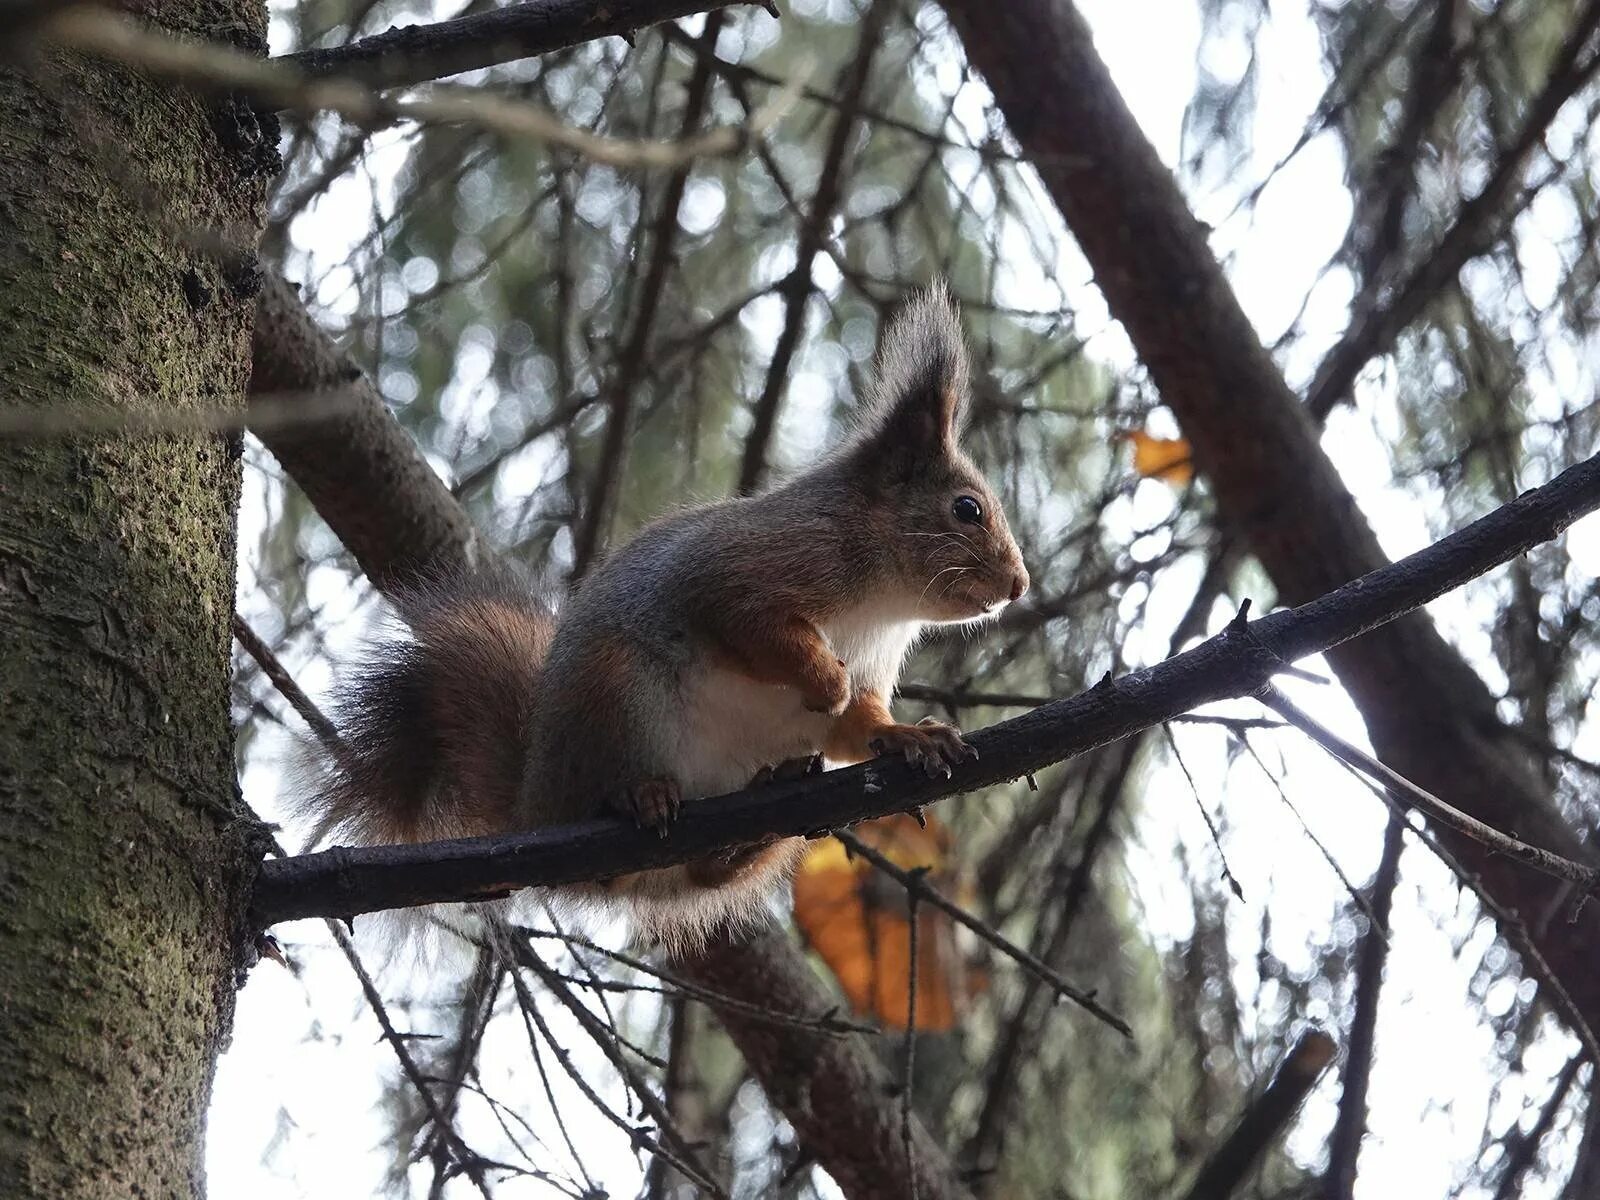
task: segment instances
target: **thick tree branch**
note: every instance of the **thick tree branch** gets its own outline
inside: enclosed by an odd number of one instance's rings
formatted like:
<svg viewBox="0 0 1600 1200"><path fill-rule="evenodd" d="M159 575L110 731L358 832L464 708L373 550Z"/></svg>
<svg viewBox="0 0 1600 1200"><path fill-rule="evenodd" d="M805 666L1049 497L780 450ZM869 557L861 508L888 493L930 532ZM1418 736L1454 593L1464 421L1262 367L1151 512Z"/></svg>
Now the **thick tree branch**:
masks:
<svg viewBox="0 0 1600 1200"><path fill-rule="evenodd" d="M341 46L304 50L274 59L310 78L337 76L376 88L408 86L539 55L610 36L626 36L640 29L697 13L754 3L758 0L535 0L430 24L400 27Z"/></svg>
<svg viewBox="0 0 1600 1200"><path fill-rule="evenodd" d="M390 413L360 367L317 326L291 285L269 274L257 302L252 349L252 429L304 491L380 591L426 564L451 564L461 569L476 564L484 551L475 528ZM272 392L298 395L304 416L311 419L336 399L338 416L325 420L254 422L255 398ZM394 496L432 497L433 501L388 505L383 498Z"/></svg>
<svg viewBox="0 0 1600 1200"><path fill-rule="evenodd" d="M1096 280L1191 443L1226 529L1246 540L1288 603L1303 602L1381 565L1386 556L1320 445L1315 422L1284 381L1239 305L1178 188L1116 91L1083 20L1069 0L1013 0L1000 7L980 0L942 0L951 21L1095 271ZM1330 654L1330 661L1364 717L1378 755L1404 775L1484 822L1573 859L1593 858L1560 814L1528 753L1498 720L1493 699L1481 680L1426 619L1417 615ZM1592 948L1600 939L1600 905L1588 905L1575 924L1539 919L1532 929L1541 951L1591 1022L1600 1021L1600 973L1593 971ZM1504 909L1531 915L1561 911L1565 886L1457 838L1450 843Z"/></svg>
<svg viewBox="0 0 1600 1200"><path fill-rule="evenodd" d="M860 1036L829 1037L803 1027L756 1020L736 1009L723 1009L713 1000L711 1006L771 1099L794 1125L802 1145L814 1154L848 1197L917 1197L921 1200L971 1200L944 1152L917 1120L910 1125L911 1153L907 1156L896 1084ZM775 930L744 941L717 943L687 965L697 980L723 993L743 996L758 993L784 997L784 1008L816 1017L839 1004L788 940ZM906 1178L908 1157L913 1178Z"/></svg>
<svg viewBox="0 0 1600 1200"><path fill-rule="evenodd" d="M1337 1047L1326 1034L1314 1031L1303 1036L1287 1056L1275 1077L1263 1093L1245 1108L1233 1130L1203 1166L1186 1195L1186 1200L1225 1200L1236 1193L1268 1146L1280 1135L1304 1099L1333 1058Z"/></svg>
<svg viewBox="0 0 1600 1200"><path fill-rule="evenodd" d="M465 839L424 845L346 848L263 863L252 908L260 924L318 915L351 916L380 909L495 896L523 886L572 882L686 861L720 847L817 833L1016 778L1213 701L1255 693L1294 659L1321 652L1397 618L1530 547L1555 536L1576 518L1600 506L1600 455L1427 548L1298 608L1276 612L1252 623L1237 619L1224 633L1179 656L969 736L981 758L956 767L948 779L930 778L899 761L874 761L806 780L772 784L688 804L666 839L611 818L507 837Z"/></svg>

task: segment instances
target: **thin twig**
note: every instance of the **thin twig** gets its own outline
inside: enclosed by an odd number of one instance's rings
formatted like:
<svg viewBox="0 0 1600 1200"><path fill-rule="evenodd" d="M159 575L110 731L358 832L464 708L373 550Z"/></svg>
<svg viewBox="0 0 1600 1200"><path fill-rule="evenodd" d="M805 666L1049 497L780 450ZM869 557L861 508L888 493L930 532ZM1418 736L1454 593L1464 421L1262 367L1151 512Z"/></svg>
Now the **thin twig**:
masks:
<svg viewBox="0 0 1600 1200"><path fill-rule="evenodd" d="M573 577L582 577L604 541L624 471L632 414L652 334L672 263L689 176L687 167L678 167L669 177L653 224L650 255L633 320L616 369L606 388L607 421L599 458L580 520L573 532ZM684 141L695 137L711 98L712 73L706 63L713 57L723 23L721 12L713 12L696 44L704 48L689 79L679 134Z"/></svg>
<svg viewBox="0 0 1600 1200"><path fill-rule="evenodd" d="M360 958L350 937L334 920L328 920L325 924L356 975L366 1001L378 1020L384 1038L390 1045L400 1063L403 1072L427 1110L435 1128L448 1140L463 1170L486 1200L490 1195L481 1167L479 1157L464 1143L433 1095L425 1078L412 1058L403 1038L390 1021L381 996Z"/></svg>
<svg viewBox="0 0 1600 1200"><path fill-rule="evenodd" d="M1475 897L1499 927L1502 936L1522 958L1525 972L1539 983L1542 995L1583 1045L1592 1062L1600 1066L1600 1039L1590 1027L1567 987L1545 958L1518 914L1501 904L1424 823L1411 821L1407 802L1389 788L1375 781L1354 764L1341 758L1340 762L1376 796L1405 820L1407 830L1419 839Z"/></svg>
<svg viewBox="0 0 1600 1200"><path fill-rule="evenodd" d="M1187 782L1196 806L1208 830L1212 844L1218 855L1222 876L1234 896L1241 901L1245 899L1242 887L1229 865L1218 828L1206 807L1197 784L1184 759L1168 724L1163 722L1162 729L1166 741Z"/></svg>
<svg viewBox="0 0 1600 1200"><path fill-rule="evenodd" d="M342 741L336 728L302 690L277 657L239 613L235 612L232 618L233 636L329 752L336 753L342 748Z"/></svg>
<svg viewBox="0 0 1600 1200"><path fill-rule="evenodd" d="M1466 814L1427 791L1321 725L1270 684L1257 694L1261 701L1313 739L1336 758L1360 770L1396 794L1402 802L1415 807L1430 818L1497 853L1505 855L1542 872L1579 885L1582 895L1592 894L1600 880L1600 867L1586 865L1521 841Z"/></svg>
<svg viewBox="0 0 1600 1200"><path fill-rule="evenodd" d="M834 117L816 188L799 230L794 267L779 288L785 302L785 314L761 392L753 407L751 427L741 457L738 490L746 495L755 491L765 475L767 446L776 427L778 409L788 380L790 368L804 331L805 315L813 290L813 263L842 200L847 155L853 144L859 106L871 78L871 62L884 41L884 29L895 7L891 0L873 0L863 20L854 57L844 70L843 105Z"/></svg>

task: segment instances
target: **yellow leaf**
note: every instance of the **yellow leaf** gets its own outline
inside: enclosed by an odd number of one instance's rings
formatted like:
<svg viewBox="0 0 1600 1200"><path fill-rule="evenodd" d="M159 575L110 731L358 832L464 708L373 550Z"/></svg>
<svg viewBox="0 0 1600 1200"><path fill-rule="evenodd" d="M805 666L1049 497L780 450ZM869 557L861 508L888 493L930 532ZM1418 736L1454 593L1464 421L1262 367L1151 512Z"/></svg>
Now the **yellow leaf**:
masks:
<svg viewBox="0 0 1600 1200"><path fill-rule="evenodd" d="M795 878L795 919L807 941L837 978L854 1011L874 1017L887 1026L903 1029L907 1023L910 974L910 923L904 889L862 860L849 858L840 842L827 838L812 847ZM954 922L943 912L924 903L918 907L916 1028L923 1031L946 1031L953 1027L967 1002L988 981L973 979L956 946ZM962 891L949 866L950 834L931 816L925 829L910 816L902 814L857 826L856 835L904 869L928 867L930 883L948 896Z"/></svg>
<svg viewBox="0 0 1600 1200"><path fill-rule="evenodd" d="M1183 487L1193 479L1192 448L1185 438L1172 439L1156 437L1141 430L1125 435L1134 445L1133 469L1142 477L1159 479L1176 487Z"/></svg>

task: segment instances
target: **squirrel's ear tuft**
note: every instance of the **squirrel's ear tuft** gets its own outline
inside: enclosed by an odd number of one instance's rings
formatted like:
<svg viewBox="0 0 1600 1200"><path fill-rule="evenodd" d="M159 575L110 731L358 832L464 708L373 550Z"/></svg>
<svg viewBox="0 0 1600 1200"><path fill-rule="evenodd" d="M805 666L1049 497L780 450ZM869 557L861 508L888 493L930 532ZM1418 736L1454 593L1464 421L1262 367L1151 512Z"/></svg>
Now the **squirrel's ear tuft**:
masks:
<svg viewBox="0 0 1600 1200"><path fill-rule="evenodd" d="M968 404L968 358L957 310L946 284L941 280L911 295L891 321L880 346L874 384L862 433L874 441L885 439L902 448L935 454L953 450L964 427Z"/></svg>

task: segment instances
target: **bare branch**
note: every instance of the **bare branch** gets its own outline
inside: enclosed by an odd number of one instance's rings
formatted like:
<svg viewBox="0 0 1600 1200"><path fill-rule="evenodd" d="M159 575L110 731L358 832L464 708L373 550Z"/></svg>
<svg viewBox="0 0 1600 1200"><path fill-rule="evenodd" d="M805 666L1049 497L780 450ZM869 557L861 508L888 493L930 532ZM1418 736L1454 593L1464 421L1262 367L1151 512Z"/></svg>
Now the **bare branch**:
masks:
<svg viewBox="0 0 1600 1200"><path fill-rule="evenodd" d="M794 267L779 287L785 306L784 319L761 393L754 405L751 428L743 450L738 486L740 492L748 494L758 487L765 473L767 448L776 426L779 405L788 382L790 367L804 331L805 315L813 290L813 261L821 249L842 197L845 161L857 127L858 110L871 74L871 63L882 42L884 28L895 6L888 0L874 0L866 14L854 57L845 70L841 107L834 117L815 192L800 226Z"/></svg>
<svg viewBox="0 0 1600 1200"><path fill-rule="evenodd" d="M1379 864L1366 900L1371 922L1360 944L1355 965L1356 987L1338 1113L1329 1146L1329 1164L1324 1178L1325 1200L1352 1200L1358 1157L1367 1126L1367 1095L1374 1055L1378 1001L1382 991L1389 947L1388 924L1404 839L1405 823L1398 813L1390 814Z"/></svg>
<svg viewBox="0 0 1600 1200"><path fill-rule="evenodd" d="M917 1120L910 1123L912 1179L908 1180L902 1109L893 1097L899 1088L859 1035L833 1039L798 1026L751 1020L738 1012L719 1009L713 1000L712 1008L771 1098L786 1114L802 1144L850 1197L904 1197L914 1190L921 1200L971 1200L943 1150ZM813 1018L838 1005L814 971L781 933L769 932L749 940L717 943L687 964L696 978L726 994L767 996L774 1007Z"/></svg>
<svg viewBox="0 0 1600 1200"><path fill-rule="evenodd" d="M680 167L670 175L654 223L651 254L628 337L607 390L608 417L599 459L581 520L574 531L574 576L582 576L603 542L626 459L626 447L635 395L670 267L689 175L687 167ZM715 45L722 28L721 13L713 13L697 45L702 49L689 80L681 124L681 136L686 139L694 137L710 100L712 76L708 63L715 57Z"/></svg>
<svg viewBox="0 0 1600 1200"><path fill-rule="evenodd" d="M241 646L306 724L311 728L325 748L334 751L341 744L337 729L307 696L271 650L242 616L235 612L232 619L232 633Z"/></svg>
<svg viewBox="0 0 1600 1200"><path fill-rule="evenodd" d="M747 4L766 8L754 0L534 0L429 24L400 27L341 46L303 50L273 60L313 79L335 76L378 89L413 85L540 55L606 37L631 34L636 30L698 13Z"/></svg>
<svg viewBox="0 0 1600 1200"><path fill-rule="evenodd" d="M1416 808L1430 819L1453 830L1494 851L1544 873L1579 885L1585 897L1600 883L1600 868L1580 863L1512 837L1468 815L1425 790L1323 726L1270 685L1258 695L1262 702L1342 761L1354 766L1390 790L1400 802Z"/></svg>
<svg viewBox="0 0 1600 1200"><path fill-rule="evenodd" d="M1565 103L1600 70L1600 50L1589 49L1600 26L1600 2L1590 0L1575 20L1542 91L1531 102L1521 130L1499 157L1482 189L1460 208L1452 225L1383 305L1375 304L1373 295L1365 294L1348 329L1324 358L1307 392L1307 408L1319 420L1325 419L1334 406L1345 399L1360 369L1374 356L1385 352L1435 295L1456 277L1464 263L1487 249L1496 240L1508 216L1508 205L1522 176L1523 165Z"/></svg>

